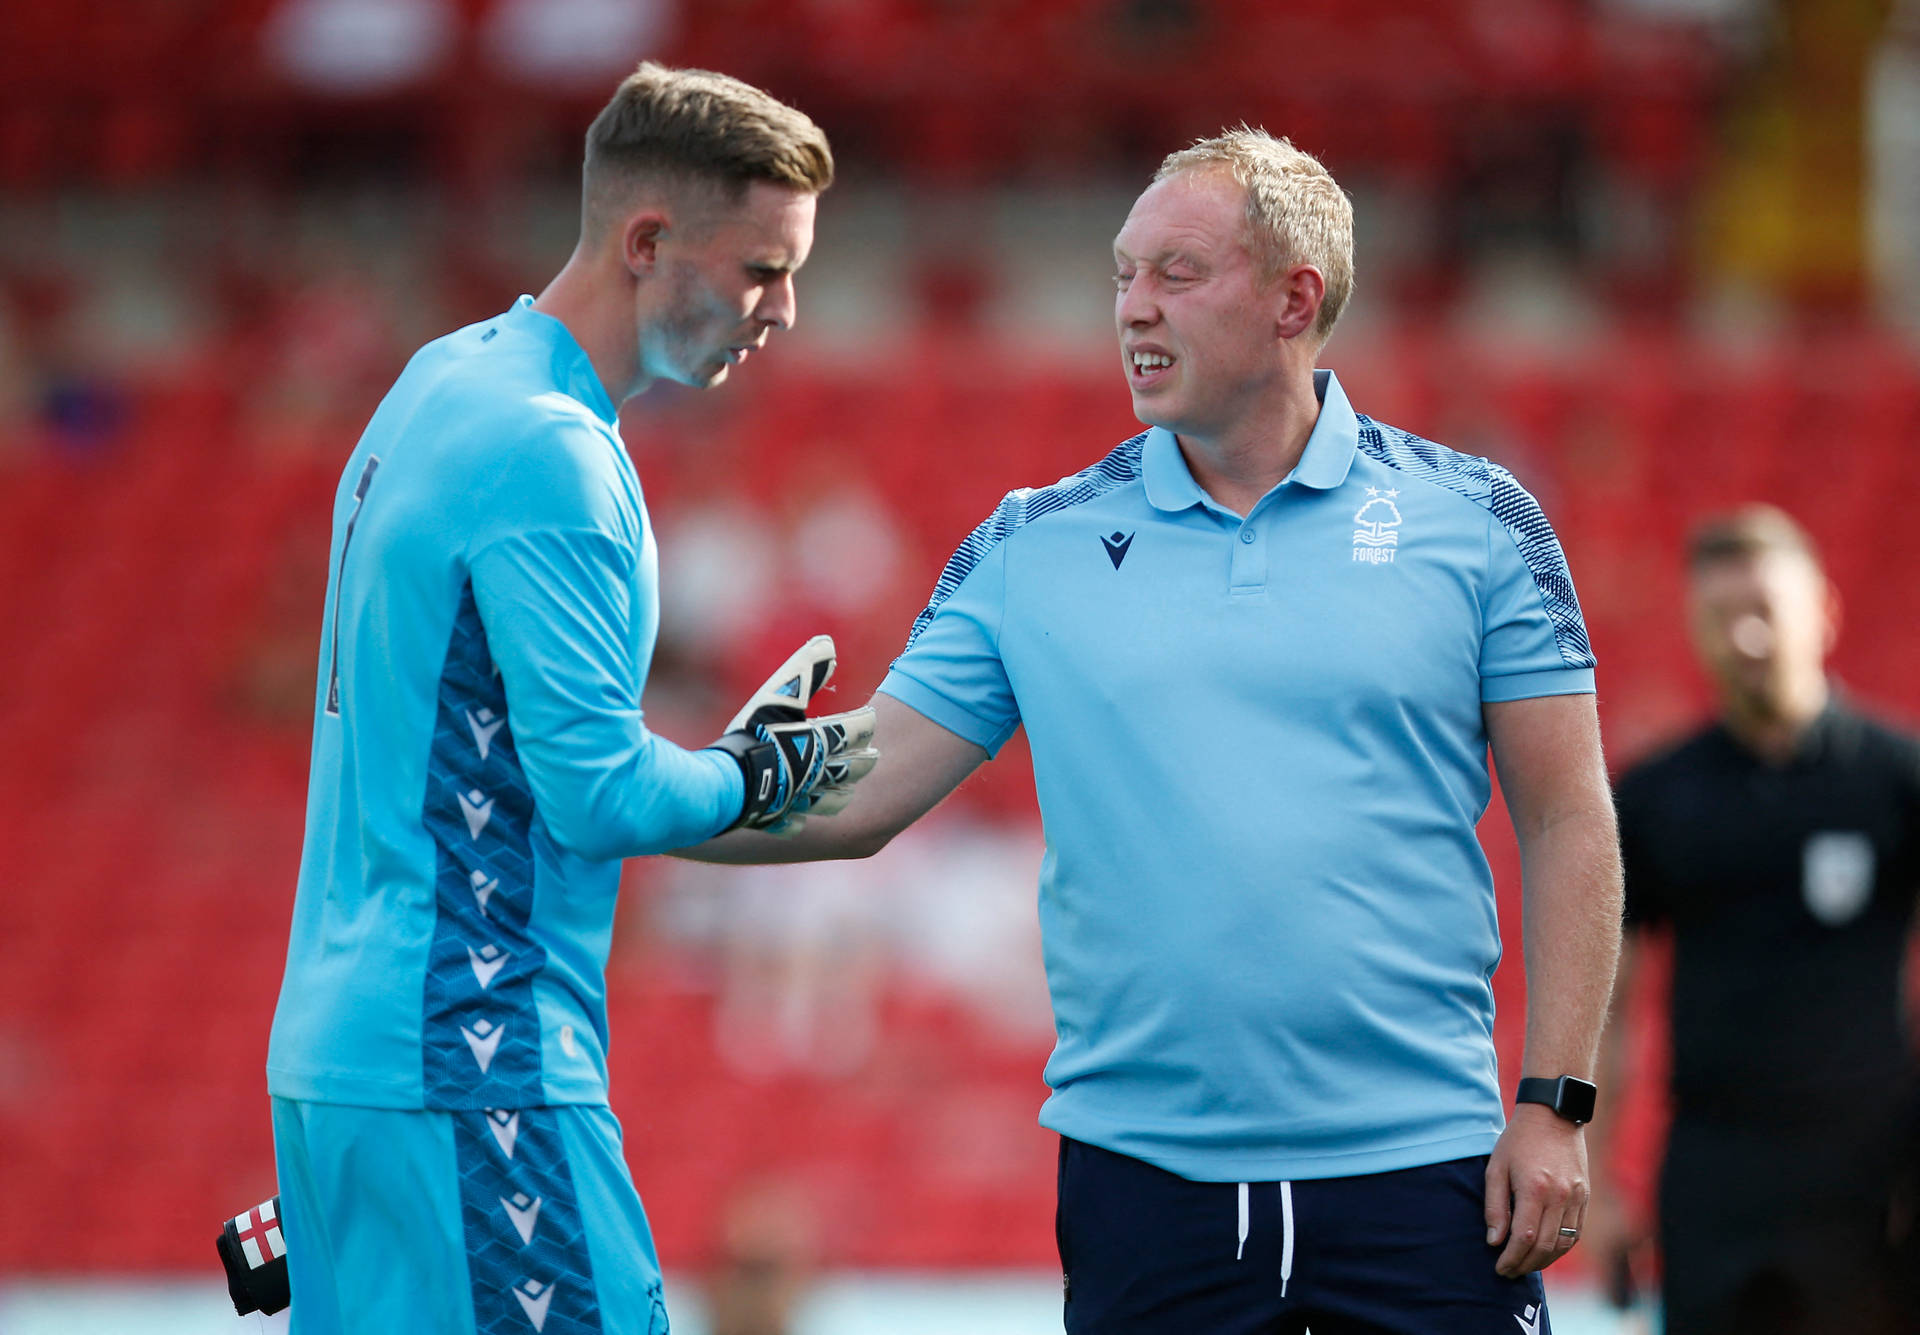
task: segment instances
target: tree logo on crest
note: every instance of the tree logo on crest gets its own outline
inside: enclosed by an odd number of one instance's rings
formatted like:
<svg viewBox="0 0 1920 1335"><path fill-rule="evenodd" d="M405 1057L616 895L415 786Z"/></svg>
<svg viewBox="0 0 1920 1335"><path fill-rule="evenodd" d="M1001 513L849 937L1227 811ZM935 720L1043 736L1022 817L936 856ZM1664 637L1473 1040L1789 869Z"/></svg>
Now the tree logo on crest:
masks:
<svg viewBox="0 0 1920 1335"><path fill-rule="evenodd" d="M1376 565L1393 562L1398 544L1398 529L1403 521L1395 501L1399 493L1398 489L1382 489L1370 486L1366 490L1369 498L1355 514L1356 529L1353 535L1353 560Z"/></svg>

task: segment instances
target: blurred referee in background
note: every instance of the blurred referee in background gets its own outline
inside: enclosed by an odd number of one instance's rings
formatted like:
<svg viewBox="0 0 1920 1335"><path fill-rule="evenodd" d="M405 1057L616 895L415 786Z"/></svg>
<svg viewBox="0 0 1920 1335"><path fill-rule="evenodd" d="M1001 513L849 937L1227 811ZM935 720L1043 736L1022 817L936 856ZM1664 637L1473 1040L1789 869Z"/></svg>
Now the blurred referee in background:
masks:
<svg viewBox="0 0 1920 1335"><path fill-rule="evenodd" d="M1903 1023L1902 970L1920 882L1920 742L1861 714L1829 685L1824 665L1839 628L1839 602L1808 536L1781 510L1755 505L1705 524L1689 550L1691 621L1697 650L1719 693L1719 720L1625 776L1618 787L1629 930L1616 997L1626 995L1638 944L1649 929L1668 927L1673 936L1671 1125L1656 1219L1664 1256L1663 1303L1668 1335L1917 1332L1912 1211L1915 1063L1910 1026ZM1636 1242L1597 1158L1589 1241L1602 1265ZM1620 1087L1625 1044L1615 1023L1602 1064L1602 1090Z"/></svg>

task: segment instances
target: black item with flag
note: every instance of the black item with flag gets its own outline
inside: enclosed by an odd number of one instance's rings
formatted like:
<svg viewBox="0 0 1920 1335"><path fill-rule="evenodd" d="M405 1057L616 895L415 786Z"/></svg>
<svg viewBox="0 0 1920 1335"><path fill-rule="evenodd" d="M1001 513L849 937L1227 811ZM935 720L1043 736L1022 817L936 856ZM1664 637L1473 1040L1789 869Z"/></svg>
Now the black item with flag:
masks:
<svg viewBox="0 0 1920 1335"><path fill-rule="evenodd" d="M227 1276L229 1293L239 1315L255 1311L271 1315L284 1309L291 1303L286 1247L280 1224L278 1196L226 1221L216 1245Z"/></svg>

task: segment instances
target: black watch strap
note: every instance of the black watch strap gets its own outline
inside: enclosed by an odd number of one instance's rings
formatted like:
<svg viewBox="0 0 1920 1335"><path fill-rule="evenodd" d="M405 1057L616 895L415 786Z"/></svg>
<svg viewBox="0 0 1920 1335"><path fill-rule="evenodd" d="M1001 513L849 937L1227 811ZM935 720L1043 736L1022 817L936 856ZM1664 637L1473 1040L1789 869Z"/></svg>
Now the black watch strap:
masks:
<svg viewBox="0 0 1920 1335"><path fill-rule="evenodd" d="M1536 1077L1523 1078L1518 1083L1516 1102L1545 1104L1562 1118L1576 1124L1584 1124L1592 1121L1598 1088L1591 1082L1573 1076L1561 1076L1552 1078Z"/></svg>

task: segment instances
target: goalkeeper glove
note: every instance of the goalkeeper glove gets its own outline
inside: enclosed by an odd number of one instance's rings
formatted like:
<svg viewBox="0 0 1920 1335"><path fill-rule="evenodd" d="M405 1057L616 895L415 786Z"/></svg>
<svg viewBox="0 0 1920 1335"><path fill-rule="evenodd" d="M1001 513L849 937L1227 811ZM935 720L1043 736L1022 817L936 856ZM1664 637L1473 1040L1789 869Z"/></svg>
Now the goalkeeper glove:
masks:
<svg viewBox="0 0 1920 1335"><path fill-rule="evenodd" d="M712 748L730 753L742 767L746 797L741 815L731 828L756 828L782 835L797 833L806 814L829 815L846 806L853 785L872 768L879 754L871 745L876 717L871 707L808 719L806 707L831 677L836 663L832 638L822 634L808 641L756 691Z"/></svg>

